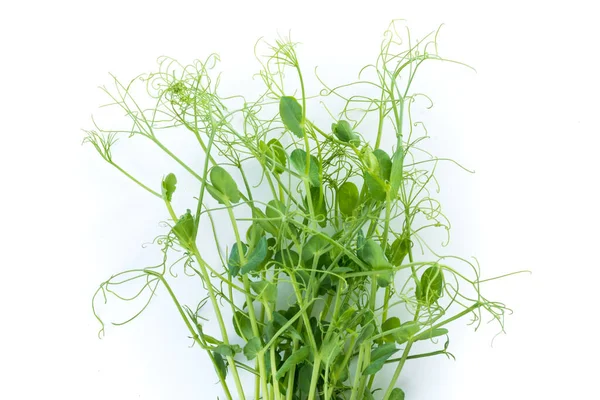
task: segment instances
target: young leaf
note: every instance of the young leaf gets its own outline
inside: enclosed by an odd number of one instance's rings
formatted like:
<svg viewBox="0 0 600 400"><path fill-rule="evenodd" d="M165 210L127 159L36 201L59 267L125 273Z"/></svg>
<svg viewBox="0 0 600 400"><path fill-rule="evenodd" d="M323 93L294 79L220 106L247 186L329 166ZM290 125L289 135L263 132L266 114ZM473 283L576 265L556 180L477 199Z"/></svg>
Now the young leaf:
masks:
<svg viewBox="0 0 600 400"><path fill-rule="evenodd" d="M363 257L363 251L365 243L365 242L364 234L360 228L357 234L357 256L360 260L365 261Z"/></svg>
<svg viewBox="0 0 600 400"><path fill-rule="evenodd" d="M291 354L284 362L282 366L279 369L276 374L276 379L281 379L289 370L293 366L304 361L308 357L310 353L310 349L308 346L304 346Z"/></svg>
<svg viewBox="0 0 600 400"><path fill-rule="evenodd" d="M170 202L172 199L172 194L175 192L176 188L177 181L176 176L172 173L170 173L163 179L162 184L162 194L165 199Z"/></svg>
<svg viewBox="0 0 600 400"><path fill-rule="evenodd" d="M323 253L323 249L328 246L329 243L320 235L312 235L304 245L302 249L302 260L306 262L314 258L317 253Z"/></svg>
<svg viewBox="0 0 600 400"><path fill-rule="evenodd" d="M395 339L398 344L402 344L406 342L414 336L420 329L418 323L412 321L408 321L400 326L401 329L393 334Z"/></svg>
<svg viewBox="0 0 600 400"><path fill-rule="evenodd" d="M389 260L394 266L400 266L402 263L405 257L408 253L412 243L409 238L405 237L399 237L391 244Z"/></svg>
<svg viewBox="0 0 600 400"><path fill-rule="evenodd" d="M238 243L236 242L232 246L228 260L228 264L229 272L232 276L237 276L240 270L241 266L241 262L240 251ZM247 250L247 245L242 242L241 245L241 250L244 255Z"/></svg>
<svg viewBox="0 0 600 400"><path fill-rule="evenodd" d="M367 325L363 326L355 344L355 347L357 347L361 344L367 339L371 337L375 329L375 328L372 323Z"/></svg>
<svg viewBox="0 0 600 400"><path fill-rule="evenodd" d="M387 269L391 268L391 264L387 260L382 249L378 243L371 239L367 239L364 244L362 251L362 260L374 269Z"/></svg>
<svg viewBox="0 0 600 400"><path fill-rule="evenodd" d="M287 158L285 150L283 146L279 140L275 139L271 139L267 144L268 147L272 152L275 163L274 167L274 172L278 174L283 173L287 164Z"/></svg>
<svg viewBox="0 0 600 400"><path fill-rule="evenodd" d="M254 337L248 341L243 350L244 354L248 360L251 360L255 358L260 350L261 350L262 346L260 339L258 337Z"/></svg>
<svg viewBox="0 0 600 400"><path fill-rule="evenodd" d="M315 215L319 225L323 228L327 226L327 211L325 199L323 195L321 187L311 187L310 190L312 204ZM306 207L308 210L308 201L306 197L305 200Z"/></svg>
<svg viewBox="0 0 600 400"><path fill-rule="evenodd" d="M442 269L439 266L435 265L426 270L422 275L416 293L417 300L423 303L428 307L437 301L441 297L443 288L443 282L444 282Z"/></svg>
<svg viewBox="0 0 600 400"><path fill-rule="evenodd" d="M424 332L415 338L415 341L422 340L426 340L445 335L448 333L448 330L444 328L437 328L435 329L429 329Z"/></svg>
<svg viewBox="0 0 600 400"><path fill-rule="evenodd" d="M350 143L354 144L355 146L359 144L359 137L353 131L348 121L344 120L341 120L336 123L332 123L332 131L339 140L343 142Z"/></svg>
<svg viewBox="0 0 600 400"><path fill-rule="evenodd" d="M405 394L403 390L399 388L394 388L391 393L389 398L387 399L392 400L405 400Z"/></svg>
<svg viewBox="0 0 600 400"><path fill-rule="evenodd" d="M379 201L386 201L386 190L383 181L377 176L375 176L368 172L364 172L364 177L365 185L367 186L369 194L374 200Z"/></svg>
<svg viewBox="0 0 600 400"><path fill-rule="evenodd" d="M179 219L172 229L173 232L177 238L181 247L188 251L192 250L195 244L195 222L190 210L188 209L184 215L179 218Z"/></svg>
<svg viewBox="0 0 600 400"><path fill-rule="evenodd" d="M359 202L359 192L357 187L353 182L347 181L338 188L337 193L337 199L339 208L342 213L347 216L351 216L354 212L358 206Z"/></svg>
<svg viewBox="0 0 600 400"><path fill-rule="evenodd" d="M392 158L392 166L390 174L390 198L394 199L397 197L399 189L403 179L403 169L404 155L403 150L401 147L397 149Z"/></svg>
<svg viewBox="0 0 600 400"><path fill-rule="evenodd" d="M208 190L211 195L220 203L224 203L224 201L228 201L232 203L237 203L240 199L240 194L236 182L226 170L219 166L214 166L210 172L210 180L212 185L216 191L216 193L211 189ZM207 189L211 187L207 187Z"/></svg>
<svg viewBox="0 0 600 400"><path fill-rule="evenodd" d="M310 388L310 384L312 372L312 366L307 363L303 363L301 367L299 368L298 373L298 380L297 378L298 385L299 392L305 395L308 395ZM301 399L305 397L300 396Z"/></svg>
<svg viewBox="0 0 600 400"><path fill-rule="evenodd" d="M222 354L216 353L218 352L213 352L214 364L218 375L221 379L225 379L225 378L227 374L227 366L221 355Z"/></svg>
<svg viewBox="0 0 600 400"><path fill-rule="evenodd" d="M272 283L265 280L261 280L259 281L255 281L250 283L252 290L260 297L264 298L268 302L275 303L277 299L277 287Z"/></svg>
<svg viewBox="0 0 600 400"><path fill-rule="evenodd" d="M304 138L304 131L302 117L302 107L294 97L290 96L283 96L280 98L279 109L280 115L285 126L289 130L299 138Z"/></svg>
<svg viewBox="0 0 600 400"><path fill-rule="evenodd" d="M309 181L312 186L317 187L321 185L319 174L319 162L315 157L311 155L310 159L308 177L306 174L306 152L301 149L295 149L290 156L290 160L292 165L301 176L307 177Z"/></svg>
<svg viewBox="0 0 600 400"><path fill-rule="evenodd" d="M371 352L371 364L363 371L363 375L371 375L377 373L383 366L386 360L399 350L396 348L394 343L388 343L383 345L379 346Z"/></svg>
<svg viewBox="0 0 600 400"><path fill-rule="evenodd" d="M373 150L373 155L377 158L379 166L379 175L381 179L385 181L389 181L392 167L392 162L388 154L384 150L380 149Z"/></svg>
<svg viewBox="0 0 600 400"><path fill-rule="evenodd" d="M238 336L246 340L248 340L253 337L253 332L251 322L249 316L242 312L237 311L234 313L233 320L234 330Z"/></svg>
<svg viewBox="0 0 600 400"><path fill-rule="evenodd" d="M246 259L246 263L241 267L240 273L243 275L253 271L257 269L265 259L267 254L267 240L264 235L258 242L254 249L250 253Z"/></svg>
<svg viewBox="0 0 600 400"><path fill-rule="evenodd" d="M389 318L383 323L381 328L382 332L385 332L393 329L400 328L401 324L399 318L395 317L390 317L392 318ZM396 332L393 332L383 337L384 342L389 343L395 342L396 340L395 336Z"/></svg>
<svg viewBox="0 0 600 400"><path fill-rule="evenodd" d="M213 349L215 353L217 353L225 357L232 357L236 355L234 354L241 352L242 350L239 345L232 345L220 344L214 349Z"/></svg>

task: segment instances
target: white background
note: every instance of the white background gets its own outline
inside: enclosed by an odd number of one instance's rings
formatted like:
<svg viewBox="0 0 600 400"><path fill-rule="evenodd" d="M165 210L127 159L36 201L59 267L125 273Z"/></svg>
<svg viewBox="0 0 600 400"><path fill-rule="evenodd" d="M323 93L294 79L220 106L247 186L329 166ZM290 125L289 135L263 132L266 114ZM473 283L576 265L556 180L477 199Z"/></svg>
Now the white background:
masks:
<svg viewBox="0 0 600 400"><path fill-rule="evenodd" d="M258 68L251 51L257 38L292 32L308 71L316 64L339 68L340 76L353 77L357 66L373 61L381 35L392 18L405 18L417 36L445 23L440 39L440 53L473 65L478 73L440 63L424 74L421 86L435 101L435 108L425 115L435 149L477 170L474 176L449 168L442 176L441 201L454 224L453 250L466 256L477 256L487 277L526 268L534 274L512 277L486 288L491 297L503 300L516 311L507 320L506 333L491 342L497 330L486 327L475 333L462 321L454 324L451 348L458 361L439 358L409 364L400 382L410 400L451 399L580 399L597 397L597 318L599 217L598 212L599 80L598 43L600 31L591 2L579 1L409 1L263 1L73 2L59 1L4 3L0 8L0 160L2 176L0 187L0 399L214 399L219 393L211 365L196 348L189 349L185 330L165 294L158 296L146 314L127 327L108 327L104 340L96 338L98 326L90 311L91 296L100 281L125 268L154 264L157 254L140 246L162 232L158 222L167 218L162 206L99 159L90 146L81 146L82 128L90 128L90 116L104 100L97 86L109 83L108 71L124 79L152 69L158 56L168 55L187 61L220 52L228 85L243 85Z"/></svg>

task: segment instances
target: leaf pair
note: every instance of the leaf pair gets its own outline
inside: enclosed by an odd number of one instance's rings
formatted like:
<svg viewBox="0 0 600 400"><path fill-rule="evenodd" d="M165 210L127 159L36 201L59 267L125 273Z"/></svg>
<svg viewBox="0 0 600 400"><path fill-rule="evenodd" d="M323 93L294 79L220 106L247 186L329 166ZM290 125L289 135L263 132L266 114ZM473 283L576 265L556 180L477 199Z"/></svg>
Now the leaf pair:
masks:
<svg viewBox="0 0 600 400"><path fill-rule="evenodd" d="M389 186L387 182L389 181L392 168L392 161L385 151L378 149L372 152L368 148L364 147L361 158L366 168L364 175L365 184L371 197L375 200L380 201L386 201L387 191Z"/></svg>
<svg viewBox="0 0 600 400"><path fill-rule="evenodd" d="M395 342L399 344L403 344L413 337L420 329L419 325L415 322L411 321L408 321L401 325L399 318L395 317L391 317L386 320L382 325L382 332L394 331L383 337L384 342L390 343L391 342Z"/></svg>
<svg viewBox="0 0 600 400"><path fill-rule="evenodd" d="M332 131L339 140L346 143L350 143L356 146L360 143L359 137L352 129L348 121L344 120L341 120L336 123L332 123Z"/></svg>
<svg viewBox="0 0 600 400"><path fill-rule="evenodd" d="M287 156L284 148L280 141L276 139L272 139L266 144L262 141L259 142L259 148L262 152L266 158L266 165L276 174L280 174L284 172L287 164Z"/></svg>
<svg viewBox="0 0 600 400"><path fill-rule="evenodd" d="M247 252L247 247L243 242L235 243L232 247L228 261L229 272L233 276L237 276L239 272L243 275L257 270L266 258L267 254L267 240L265 236L262 236L251 251ZM243 254L243 259L241 256Z"/></svg>

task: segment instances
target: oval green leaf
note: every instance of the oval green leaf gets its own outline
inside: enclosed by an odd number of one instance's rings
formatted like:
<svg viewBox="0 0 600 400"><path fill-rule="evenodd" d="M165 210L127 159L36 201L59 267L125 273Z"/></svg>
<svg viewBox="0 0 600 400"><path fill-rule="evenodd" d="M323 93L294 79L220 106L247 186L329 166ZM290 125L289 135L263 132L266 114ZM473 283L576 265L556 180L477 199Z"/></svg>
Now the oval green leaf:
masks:
<svg viewBox="0 0 600 400"><path fill-rule="evenodd" d="M373 151L373 155L377 158L379 166L379 174L381 178L385 181L389 181L391 173L392 166L392 162L389 156L386 152L381 149L377 149Z"/></svg>
<svg viewBox="0 0 600 400"><path fill-rule="evenodd" d="M255 358L260 350L261 350L262 346L260 339L258 337L254 337L248 341L243 350L244 354L248 360L251 360Z"/></svg>
<svg viewBox="0 0 600 400"><path fill-rule="evenodd" d="M357 186L353 182L347 181L338 188L337 193L337 199L339 208L342 213L347 216L353 215L354 212L358 206L359 202L359 192Z"/></svg>
<svg viewBox="0 0 600 400"><path fill-rule="evenodd" d="M300 138L304 138L304 131L302 117L302 107L294 97L290 96L281 96L279 104L279 112L285 127L295 135Z"/></svg>
<svg viewBox="0 0 600 400"><path fill-rule="evenodd" d="M441 297L443 289L443 282L444 282L442 269L438 265L434 265L423 272L416 292L417 300L428 306L432 305L434 303Z"/></svg>
<svg viewBox="0 0 600 400"><path fill-rule="evenodd" d="M300 176L308 178L310 185L316 187L320 186L319 167L319 162L315 157L311 155L309 164L308 175L306 173L306 162L307 156L305 151L301 149L296 149L290 154L290 159L291 163L296 170Z"/></svg>
<svg viewBox="0 0 600 400"><path fill-rule="evenodd" d="M179 242L180 246L186 250L191 251L195 244L195 233L196 233L194 217L192 215L190 210L188 209L184 215L179 218L179 219L172 229Z"/></svg>
<svg viewBox="0 0 600 400"><path fill-rule="evenodd" d="M176 188L177 181L176 176L172 173L170 173L163 179L162 184L162 192L163 198L170 202L172 199L172 194L175 192Z"/></svg>
<svg viewBox="0 0 600 400"><path fill-rule="evenodd" d="M227 201L234 203L240 202L240 194L236 182L226 170L219 166L214 166L210 172L210 180L212 185L217 192L217 193L210 189L208 191L218 202L223 203Z"/></svg>
<svg viewBox="0 0 600 400"><path fill-rule="evenodd" d="M353 145L358 145L360 141L358 135L354 133L348 121L344 120L341 120L336 123L332 123L332 131L339 140L343 142L350 143L355 144Z"/></svg>
<svg viewBox="0 0 600 400"><path fill-rule="evenodd" d="M390 400L405 400L405 394L403 390L399 388L394 388L391 393L389 399Z"/></svg>

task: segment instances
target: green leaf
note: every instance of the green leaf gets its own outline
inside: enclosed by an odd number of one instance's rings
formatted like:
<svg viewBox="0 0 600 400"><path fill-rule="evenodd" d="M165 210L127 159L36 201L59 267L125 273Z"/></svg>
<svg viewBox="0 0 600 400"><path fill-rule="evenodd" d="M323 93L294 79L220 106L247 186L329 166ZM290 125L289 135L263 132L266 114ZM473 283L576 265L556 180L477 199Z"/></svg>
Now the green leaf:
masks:
<svg viewBox="0 0 600 400"><path fill-rule="evenodd" d="M399 189L402 183L403 177L403 169L404 155L403 150L400 146L392 157L392 166L390 174L390 198L394 199L397 197Z"/></svg>
<svg viewBox="0 0 600 400"><path fill-rule="evenodd" d="M242 350L240 346L238 345L234 345L220 344L214 349L213 350L214 352L219 354L225 357L232 357L236 355L234 354L241 352Z"/></svg>
<svg viewBox="0 0 600 400"><path fill-rule="evenodd" d="M424 332L415 338L415 341L422 340L428 340L430 339L448 334L448 330L444 328L437 328L435 329L429 329Z"/></svg>
<svg viewBox="0 0 600 400"><path fill-rule="evenodd" d="M262 347L262 343L258 337L254 337L248 341L243 350L244 354L248 360L251 360L255 358Z"/></svg>
<svg viewBox="0 0 600 400"><path fill-rule="evenodd" d="M374 200L379 201L386 201L386 190L383 181L377 176L375 176L368 172L364 172L364 177L365 185L367 186L369 194Z"/></svg>
<svg viewBox="0 0 600 400"><path fill-rule="evenodd" d="M250 253L246 259L246 263L241 267L240 273L243 275L253 271L257 269L265 259L267 255L267 240L264 235L258 242L256 246Z"/></svg>
<svg viewBox="0 0 600 400"><path fill-rule="evenodd" d="M341 344L337 339L337 337L332 337L320 346L320 352L322 359L326 364L330 364L337 356L339 352L343 350L343 341Z"/></svg>
<svg viewBox="0 0 600 400"><path fill-rule="evenodd" d="M285 126L289 130L299 138L304 138L304 130L302 118L302 107L294 97L290 96L283 96L280 98L279 109L280 115Z"/></svg>
<svg viewBox="0 0 600 400"><path fill-rule="evenodd" d="M364 244L362 251L362 260L374 269L387 269L391 268L391 264L386 260L384 252L378 243L371 239L367 239Z"/></svg>
<svg viewBox="0 0 600 400"><path fill-rule="evenodd" d="M312 186L317 187L321 185L319 174L319 162L315 157L311 155L310 158L308 177L306 174L306 161L307 155L305 151L301 149L296 149L291 153L290 158L291 163L301 177L307 177L309 181Z"/></svg>
<svg viewBox="0 0 600 400"><path fill-rule="evenodd" d="M285 267L290 269L294 269L300 265L300 257L298 253L293 250L283 249L279 251L274 255L274 260Z"/></svg>
<svg viewBox="0 0 600 400"><path fill-rule="evenodd" d="M253 248L264 235L265 230L263 228L258 222L255 222L251 224L246 233L246 239L249 247Z"/></svg>
<svg viewBox="0 0 600 400"><path fill-rule="evenodd" d="M278 380L282 378L291 368L293 366L306 360L310 353L310 349L307 345L294 352L285 360L283 364L279 369L276 374L276 379Z"/></svg>
<svg viewBox="0 0 600 400"><path fill-rule="evenodd" d="M400 266L408 253L412 244L409 238L405 237L398 237L392 244L390 250L389 261L395 266Z"/></svg>
<svg viewBox="0 0 600 400"><path fill-rule="evenodd" d="M357 234L357 256L360 260L364 261L363 254L363 250L365 243L365 239L364 234L360 228Z"/></svg>
<svg viewBox="0 0 600 400"><path fill-rule="evenodd" d="M233 245L230 251L230 255L228 261L229 273L233 276L237 276L240 270L241 266L241 262L240 251L238 243L236 241ZM247 250L247 245L242 242L241 245L241 251L245 254Z"/></svg>
<svg viewBox="0 0 600 400"><path fill-rule="evenodd" d="M399 318L395 317L390 317L392 318L389 318L383 323L381 328L382 332L385 332L393 329L400 328L401 324ZM395 332L387 335L383 337L384 342L390 343L396 341L395 334Z"/></svg>
<svg viewBox="0 0 600 400"><path fill-rule="evenodd" d="M410 339L420 330L420 326L415 322L411 321L407 321L401 325L400 330L395 332L394 336L398 344L402 344L406 342Z"/></svg>
<svg viewBox="0 0 600 400"><path fill-rule="evenodd" d="M233 317L233 321L234 329L237 335L245 340L248 340L254 336L252 328L251 322L248 315L240 311L236 311Z"/></svg>
<svg viewBox="0 0 600 400"><path fill-rule="evenodd" d="M436 302L442 295L443 285L444 282L442 269L438 265L434 265L423 272L416 293L417 300L428 306L429 306Z"/></svg>
<svg viewBox="0 0 600 400"><path fill-rule="evenodd" d="M298 387L299 391L303 394L308 395L310 390L310 385L312 373L312 367L309 363L305 363L299 368L298 377ZM300 398L304 398L301 395Z"/></svg>
<svg viewBox="0 0 600 400"><path fill-rule="evenodd" d="M272 320L268 323L266 327L266 331L265 335L268 342L276 333L280 329L289 321L285 316L278 312L273 312L272 316ZM299 333L293 326L289 326L282 335L302 342L303 340L302 336Z"/></svg>
<svg viewBox="0 0 600 400"><path fill-rule="evenodd" d="M377 158L379 166L379 177L385 181L389 181L392 167L392 162L389 156L386 152L381 149L377 149L373 151L373 155Z"/></svg>
<svg viewBox="0 0 600 400"><path fill-rule="evenodd" d="M363 371L363 375L371 375L376 373L381 370L386 360L399 350L396 348L394 343L388 343L383 345L379 346L371 352L371 364Z"/></svg>
<svg viewBox="0 0 600 400"><path fill-rule="evenodd" d="M225 378L227 374L227 366L220 353L213 352L214 364L218 375L221 379L225 379Z"/></svg>
<svg viewBox="0 0 600 400"><path fill-rule="evenodd" d="M280 174L284 172L287 164L287 158L285 150L283 146L278 139L272 139L266 144L262 141L259 142L259 147L261 151L266 157L266 164L273 173Z"/></svg>
<svg viewBox="0 0 600 400"><path fill-rule="evenodd" d="M354 145L358 145L360 141L358 135L354 133L348 121L344 120L341 120L336 123L332 123L332 131L339 140L343 142L349 143L353 143Z"/></svg>
<svg viewBox="0 0 600 400"><path fill-rule="evenodd" d="M367 389L364 393L364 397L363 400L375 400L375 399L372 393L368 390Z"/></svg>
<svg viewBox="0 0 600 400"><path fill-rule="evenodd" d="M313 235L308 240L302 247L302 261L306 262L312 259L317 255L325 254L324 253L323 249L327 247L329 243L320 235Z"/></svg>
<svg viewBox="0 0 600 400"><path fill-rule="evenodd" d="M366 263L374 270L385 270L376 275L377 282L380 287L386 287L392 282L393 275L391 270L392 266L385 257L384 251L381 248L373 239L367 239L362 250L362 260Z"/></svg>
<svg viewBox="0 0 600 400"><path fill-rule="evenodd" d="M195 222L190 210L188 209L184 215L179 218L179 219L172 229L172 231L177 238L181 247L188 251L192 250L195 244Z"/></svg>
<svg viewBox="0 0 600 400"><path fill-rule="evenodd" d="M252 289L258 296L264 298L268 302L275 303L277 299L277 286L272 283L265 280L261 280L259 281L251 282L250 285Z"/></svg>
<svg viewBox="0 0 600 400"><path fill-rule="evenodd" d="M339 208L342 214L348 216L352 216L359 204L359 192L357 186L353 182L347 181L338 188L337 193L337 199Z"/></svg>
<svg viewBox="0 0 600 400"><path fill-rule="evenodd" d="M207 186L209 192L219 203L223 204L227 201L234 203L240 202L240 194L236 182L226 170L219 166L214 166L210 172L210 181L215 190Z"/></svg>
<svg viewBox="0 0 600 400"><path fill-rule="evenodd" d="M399 388L394 388L391 393L389 398L387 399L392 400L404 400L405 398L405 394L403 390Z"/></svg>
<svg viewBox="0 0 600 400"><path fill-rule="evenodd" d="M267 376L267 380L269 380L272 374L271 361L271 356L270 352L265 352L264 354L265 366ZM275 368L277 368L281 363L281 357L279 353L275 351Z"/></svg>
<svg viewBox="0 0 600 400"><path fill-rule="evenodd" d="M375 329L375 328L372 323L367 325L363 326L355 344L355 347L357 347L361 344L367 339L371 337Z"/></svg>
<svg viewBox="0 0 600 400"><path fill-rule="evenodd" d="M326 202L322 192L322 187L311 187L310 189L311 199L315 216L319 225L323 228L327 226L327 213ZM305 200L307 209L308 209L308 202L306 198Z"/></svg>
<svg viewBox="0 0 600 400"><path fill-rule="evenodd" d="M172 199L172 194L175 192L176 188L177 181L176 176L172 173L170 173L163 179L162 184L162 194L165 199L170 202Z"/></svg>

